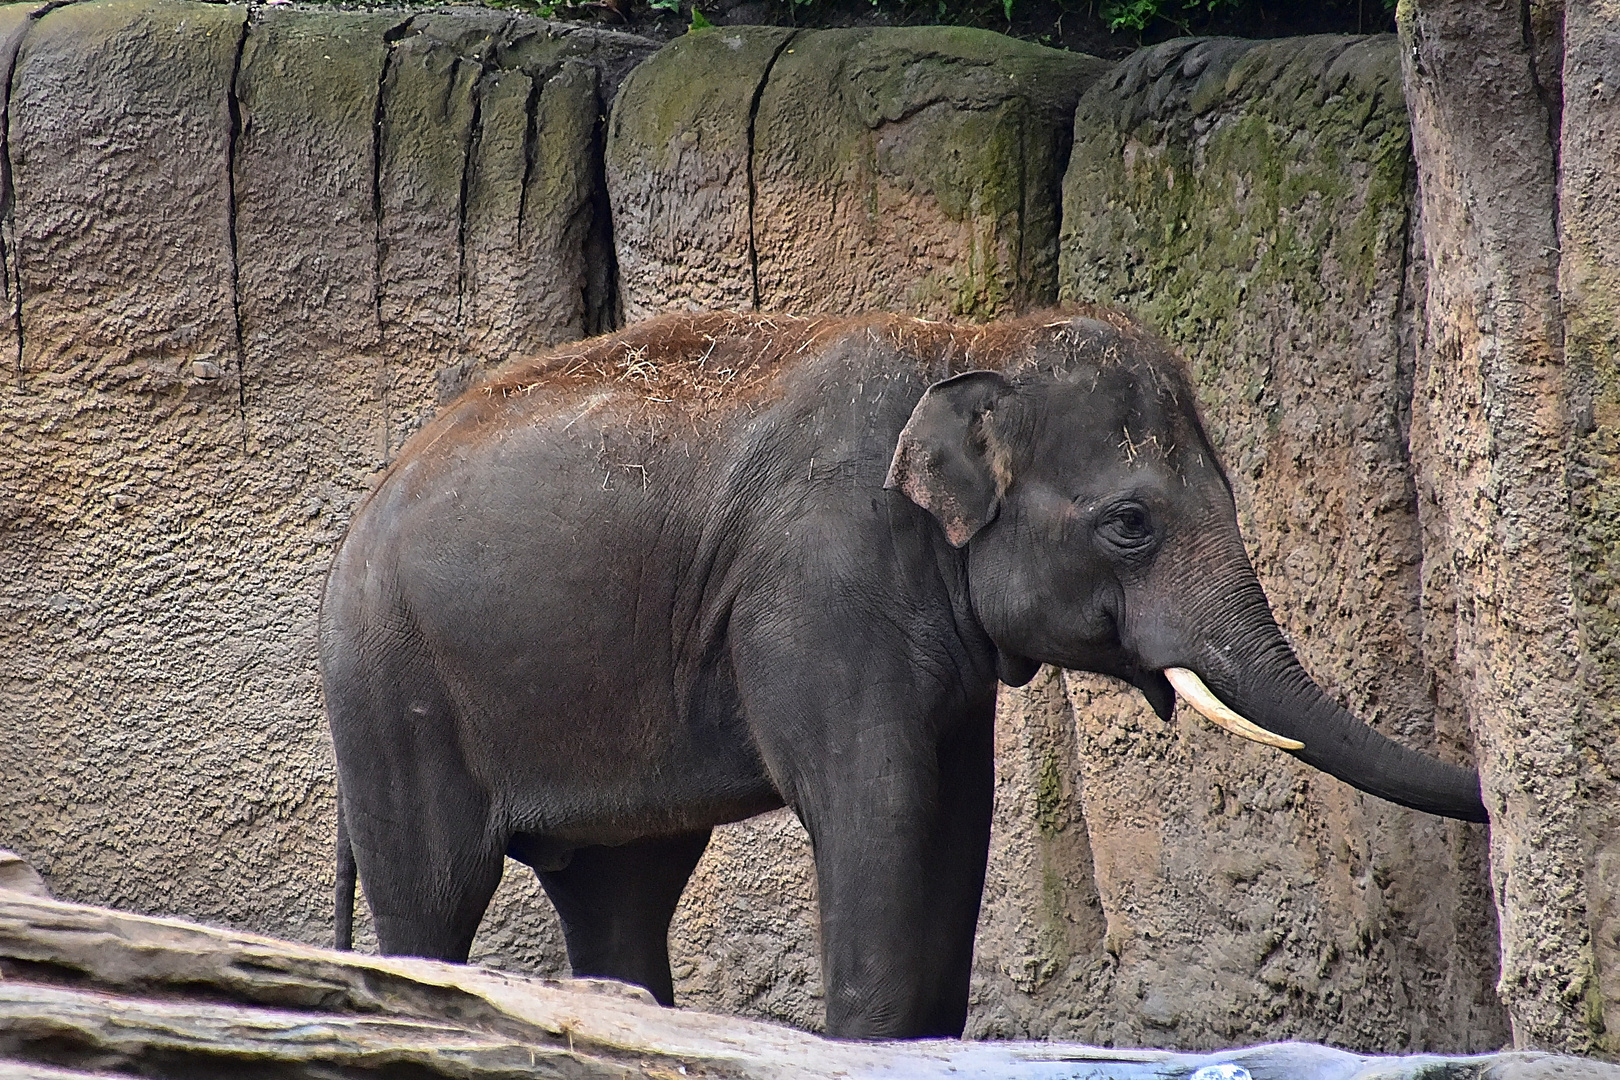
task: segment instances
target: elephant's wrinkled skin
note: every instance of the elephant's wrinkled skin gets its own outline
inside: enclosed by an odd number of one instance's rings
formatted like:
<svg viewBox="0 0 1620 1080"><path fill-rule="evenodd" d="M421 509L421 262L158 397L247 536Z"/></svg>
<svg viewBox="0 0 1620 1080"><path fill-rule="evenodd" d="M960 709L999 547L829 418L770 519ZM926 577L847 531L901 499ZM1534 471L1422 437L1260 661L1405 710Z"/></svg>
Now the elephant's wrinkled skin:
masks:
<svg viewBox="0 0 1620 1080"><path fill-rule="evenodd" d="M1184 370L1162 346L1117 313L1092 311L973 328L894 317L812 320L724 314L663 317L511 370L464 396L412 439L350 528L330 574L320 623L322 664L348 834L384 951L464 960L507 853L534 866L560 913L574 971L635 981L671 1001L666 927L712 826L789 804L814 839L829 1033L846 1036L954 1035L962 1030L991 816L993 708L997 679L1022 684L1043 662L1116 675L1138 685L1163 715L1174 701L1164 670L1190 669L1228 706L1269 731L1304 744L1294 755L1369 792L1435 813L1484 821L1476 774L1398 747L1336 706L1305 675L1276 627L1239 538L1232 495L1200 424Z"/></svg>

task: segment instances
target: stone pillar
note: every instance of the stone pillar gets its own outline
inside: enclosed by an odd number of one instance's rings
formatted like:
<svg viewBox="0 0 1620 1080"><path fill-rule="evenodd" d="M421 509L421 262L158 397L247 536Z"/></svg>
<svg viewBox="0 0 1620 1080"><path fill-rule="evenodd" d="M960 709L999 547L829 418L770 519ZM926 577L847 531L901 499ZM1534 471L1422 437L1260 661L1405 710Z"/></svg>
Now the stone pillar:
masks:
<svg viewBox="0 0 1620 1080"><path fill-rule="evenodd" d="M1491 828L1492 879L1501 919L1502 971L1499 985L1518 1045L1587 1050L1592 1037L1573 1005L1582 995L1587 970L1579 757L1576 751L1577 652L1570 588L1570 511L1564 481L1567 389L1558 294L1556 144L1546 60L1538 61L1534 20L1518 0L1423 0L1403 5L1400 15L1401 52L1418 178L1428 279L1413 405L1412 444L1424 525L1424 609L1428 650L1456 657L1439 690L1442 702L1466 715L1474 735Z"/></svg>
<svg viewBox="0 0 1620 1080"><path fill-rule="evenodd" d="M1565 17L1559 225L1560 277L1573 430L1570 477L1574 551L1573 584L1582 660L1581 704L1576 716L1580 754L1586 901L1593 973L1580 1001L1568 1002L1604 1052L1620 1052L1620 742L1620 597L1620 337L1620 6L1595 0L1570 0Z"/></svg>
<svg viewBox="0 0 1620 1080"><path fill-rule="evenodd" d="M1187 358L1210 434L1231 480L1248 550L1282 629L1316 680L1378 731L1454 761L1468 756L1467 734L1435 700L1421 604L1421 531L1406 434L1414 359L1407 329L1422 277L1412 262L1414 196L1397 43L1389 37L1318 37L1263 41L1181 39L1139 52L1080 100L1066 185L1061 280L1064 299L1122 304L1167 336ZM1083 794L1111 962L1092 979L1095 1037L1115 1044L1205 1046L1259 1038L1308 1038L1383 1050L1495 1048L1508 1034L1495 983L1495 925L1483 869L1484 829L1418 814L1364 795L1275 751L1232 739L1184 708L1163 724L1135 692L1097 676L1072 676Z"/></svg>

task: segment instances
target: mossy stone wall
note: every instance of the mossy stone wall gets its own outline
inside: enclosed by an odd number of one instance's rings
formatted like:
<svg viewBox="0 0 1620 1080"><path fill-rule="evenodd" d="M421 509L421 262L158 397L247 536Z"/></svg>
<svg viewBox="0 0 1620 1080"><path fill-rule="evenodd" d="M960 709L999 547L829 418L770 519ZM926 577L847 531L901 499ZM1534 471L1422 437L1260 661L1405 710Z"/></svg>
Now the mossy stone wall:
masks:
<svg viewBox="0 0 1620 1080"><path fill-rule="evenodd" d="M1467 722L1436 701L1424 619L1421 520L1406 443L1413 373L1413 175L1395 39L1322 37L1260 43L1236 40L1176 41L1134 55L1080 100L1065 190L1061 282L1063 298L1118 304L1146 319L1187 357L1209 429L1232 481L1249 550L1280 622L1315 679L1375 727L1406 743L1462 761L1469 753ZM1162 724L1137 696L1093 678L1074 676L1086 815L1113 960L1104 1031L1124 1041L1220 1042L1282 1035L1391 1049L1424 1045L1485 1048L1507 1037L1506 1016L1494 998L1496 926L1485 876L1483 830L1441 821L1366 797L1271 750L1235 742L1184 711L1173 725Z"/></svg>
<svg viewBox="0 0 1620 1080"><path fill-rule="evenodd" d="M757 251L758 303L766 311L887 310L981 318L1051 303L1056 299L1058 197L1075 100L1108 65L1093 58L1014 41L989 32L959 28L921 27L895 30L843 30L799 33L780 54L761 93L754 131L754 243Z"/></svg>
<svg viewBox="0 0 1620 1080"><path fill-rule="evenodd" d="M714 29L678 39L632 73L615 105L607 140L606 159L613 210L623 317L629 322L668 310L750 308L758 301L754 274L752 153L754 113L762 85L775 60L794 35L792 30L768 26Z"/></svg>

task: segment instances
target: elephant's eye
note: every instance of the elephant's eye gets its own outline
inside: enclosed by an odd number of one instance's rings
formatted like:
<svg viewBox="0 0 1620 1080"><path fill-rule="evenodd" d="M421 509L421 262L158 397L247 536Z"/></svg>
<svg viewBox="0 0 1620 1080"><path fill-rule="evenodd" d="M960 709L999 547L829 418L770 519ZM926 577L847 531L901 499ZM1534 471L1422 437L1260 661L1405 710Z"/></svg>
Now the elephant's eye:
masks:
<svg viewBox="0 0 1620 1080"><path fill-rule="evenodd" d="M1135 503L1125 503L1109 509L1099 520L1097 530L1101 537L1116 547L1132 551L1146 547L1153 539L1152 523L1146 509Z"/></svg>

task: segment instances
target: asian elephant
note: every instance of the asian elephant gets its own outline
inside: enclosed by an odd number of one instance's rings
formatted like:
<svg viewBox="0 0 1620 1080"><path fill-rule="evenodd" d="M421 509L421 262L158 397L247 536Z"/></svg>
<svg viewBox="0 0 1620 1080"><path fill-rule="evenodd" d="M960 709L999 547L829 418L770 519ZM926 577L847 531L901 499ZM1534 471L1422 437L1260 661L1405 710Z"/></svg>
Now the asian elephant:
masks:
<svg viewBox="0 0 1620 1080"><path fill-rule="evenodd" d="M1178 690L1203 715L1380 797L1446 817L1486 821L1477 774L1402 747L1367 727L1317 688L1285 643L1243 549L1231 490L1198 417L1187 373L1166 347L1119 312L1086 308L973 326L899 317L791 318L739 313L668 315L507 368L459 398L412 438L350 524L327 581L320 621L320 661L340 780L339 940L346 946L356 864L384 951L464 961L507 854L533 867L559 912L574 972L633 981L672 1001L666 932L677 900L714 827L787 804L814 842L829 1034L850 1037L958 1035L963 1029L991 818L996 683L1024 684L1045 663L1126 679L1167 719Z"/></svg>

